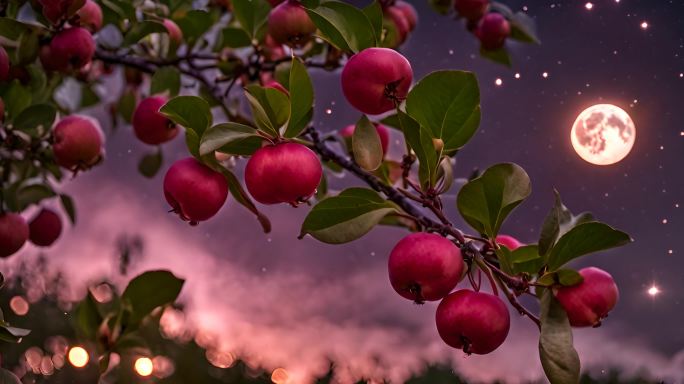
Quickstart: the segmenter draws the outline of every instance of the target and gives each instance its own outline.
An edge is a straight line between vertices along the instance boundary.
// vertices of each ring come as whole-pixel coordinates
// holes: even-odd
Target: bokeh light
[[[289,376],[288,372],[284,369],[282,368],[278,368],[273,371],[273,372],[271,376],[271,380],[276,384],[285,384],[289,382]]]
[[[18,316],[24,316],[28,313],[29,309],[29,304],[23,297],[19,296],[14,296],[10,301],[9,305],[13,312]]]
[[[83,348],[79,346],[70,349],[68,353],[68,360],[74,367],[79,368],[85,367],[89,361],[89,355],[87,351]]]
[[[151,359],[147,357],[142,357],[135,360],[134,368],[137,374],[143,377],[148,377],[153,373],[154,367],[153,363]]]

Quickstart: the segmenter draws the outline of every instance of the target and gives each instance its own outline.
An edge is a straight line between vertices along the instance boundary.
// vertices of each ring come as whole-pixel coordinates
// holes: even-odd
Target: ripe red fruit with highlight
[[[67,169],[75,171],[88,169],[99,162],[103,155],[104,135],[97,121],[89,117],[78,115],[71,115],[60,120],[55,126],[53,130],[54,141],[53,146],[53,151],[57,164]]]
[[[42,7],[42,12],[46,19],[55,25],[59,24],[61,21],[77,12],[85,3],[85,0],[38,0]]]
[[[53,211],[49,209],[42,209],[31,221],[29,224],[29,238],[32,243],[38,246],[47,247],[53,244],[59,237],[62,231],[62,222],[60,217]]]
[[[459,15],[467,20],[472,22],[480,20],[487,12],[489,5],[489,0],[456,0],[454,4],[455,9]]]
[[[391,6],[386,8],[384,12],[386,17],[392,22],[396,29],[398,35],[396,41],[392,41],[392,46],[396,47],[400,45],[405,42],[411,29],[410,24],[406,17],[404,12],[395,6]]]
[[[4,47],[0,46],[0,81],[5,81],[9,78],[10,66],[10,62],[9,57]]]
[[[600,326],[601,322],[615,306],[619,297],[619,293],[618,288],[610,274],[596,267],[590,267],[579,270],[579,274],[585,279],[582,282],[574,286],[559,288],[556,292],[556,297],[567,313],[571,325],[575,327],[596,327]]]
[[[86,0],[85,5],[79,9],[76,13],[78,17],[78,25],[82,26],[87,29],[92,33],[99,31],[102,27],[103,21],[103,14],[101,9],[99,5],[92,0]]]
[[[280,143],[273,145],[268,145],[257,150],[248,161],[245,170],[245,180],[247,188],[254,199],[263,204],[289,203],[293,205],[306,201],[314,194],[320,182],[322,175],[322,166],[316,154],[304,145],[296,143]]]
[[[509,250],[513,251],[522,246],[523,244],[521,243],[515,238],[511,236],[507,235],[498,235],[495,239],[496,243],[500,245],[500,246],[504,246],[508,248]]]
[[[489,13],[481,19],[474,34],[477,36],[481,43],[482,48],[486,50],[496,50],[502,48],[511,31],[510,24],[503,15],[496,13]]]
[[[410,31],[414,30],[418,23],[418,15],[414,7],[408,2],[399,0],[395,2],[394,7],[402,12],[407,22],[408,22],[409,30]]]
[[[300,2],[296,0],[286,0],[272,9],[268,19],[268,27],[269,33],[275,41],[281,44],[286,44],[292,47],[301,47],[310,41],[317,28],[311,20],[306,11]]]
[[[462,278],[464,270],[464,263],[460,249],[449,240],[439,235],[420,232],[408,235],[398,242],[391,252],[388,263],[389,278],[393,289],[403,297],[414,301],[418,303],[439,300],[449,294]]]
[[[379,136],[383,152],[383,154],[386,154],[389,147],[389,143],[390,137],[389,129],[383,125],[377,123],[373,123]],[[347,140],[347,144],[351,149],[351,139],[355,130],[355,125],[348,125],[339,132],[341,137]]]
[[[22,247],[27,240],[29,235],[29,228],[26,222],[21,215],[14,213],[2,213],[0,216],[0,258],[4,258],[12,255],[22,248]]]
[[[163,186],[165,198],[172,208],[174,213],[178,214],[182,220],[189,221],[191,225],[195,225],[199,222],[207,220],[215,215],[224,204],[228,196],[228,183],[222,174],[211,169],[193,158],[187,158],[175,162],[166,173]]]
[[[391,49],[385,48],[368,48],[352,56],[343,69],[341,79],[343,92],[350,104],[363,113],[374,115],[380,114],[391,110],[405,99],[410,87],[413,78],[413,74],[411,66],[407,59],[399,53]]]
[[[170,40],[174,43],[178,45],[182,42],[183,34],[181,30],[177,24],[173,21],[169,19],[164,19],[162,22],[167,30]]]
[[[61,31],[55,35],[50,43],[49,50],[41,51],[41,62],[45,65],[47,61],[49,67],[62,72],[67,72],[72,70],[79,69],[90,63],[95,52],[95,43],[91,34],[87,29],[79,27],[74,27]],[[48,55],[43,58],[42,55]]]
[[[159,110],[167,101],[166,97],[158,96],[152,96],[141,101],[135,110],[132,121],[134,132],[137,138],[143,142],[150,145],[158,145],[169,141],[176,137],[179,131],[178,127],[169,119],[160,113]]]
[[[501,299],[496,296],[486,293],[463,289],[452,293],[443,299],[436,310],[436,322],[438,333],[445,343],[452,347],[461,349],[468,354],[487,354],[495,350],[506,340],[510,327],[510,316],[507,308]]]

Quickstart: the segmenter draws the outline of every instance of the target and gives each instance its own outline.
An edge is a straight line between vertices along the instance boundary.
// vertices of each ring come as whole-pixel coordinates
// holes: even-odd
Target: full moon
[[[574,148],[581,158],[592,164],[601,165],[615,164],[625,158],[631,150],[635,142],[636,130],[634,123],[626,111],[616,106],[609,104],[597,104],[586,109],[576,118],[571,131],[571,141]]]

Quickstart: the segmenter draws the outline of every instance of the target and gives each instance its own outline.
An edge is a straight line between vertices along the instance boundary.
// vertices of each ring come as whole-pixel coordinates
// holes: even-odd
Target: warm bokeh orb
[[[150,376],[153,372],[154,367],[153,363],[151,359],[147,357],[141,357],[136,360],[134,366],[136,373],[141,376],[144,377]]]
[[[89,354],[84,348],[80,347],[74,347],[69,350],[68,357],[69,362],[76,368],[83,368],[88,364],[89,360]]]
[[[571,141],[574,149],[585,161],[598,165],[609,165],[617,163],[626,157],[634,146],[636,131],[635,125],[628,113],[619,107],[609,104],[598,104],[585,109],[574,122],[571,133]]]

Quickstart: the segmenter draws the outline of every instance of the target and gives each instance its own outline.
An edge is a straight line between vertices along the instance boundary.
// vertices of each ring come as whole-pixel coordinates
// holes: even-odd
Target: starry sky
[[[680,168],[684,157],[684,1],[595,0],[590,7],[583,1],[541,2],[507,0],[512,9],[524,8],[536,19],[542,46],[509,43],[514,65],[512,70],[479,58],[477,43],[460,22],[432,12],[424,1],[413,1],[420,14],[419,26],[402,49],[414,68],[416,80],[436,69],[462,69],[476,72],[480,83],[483,117],[479,133],[457,157],[457,177],[467,177],[473,169],[510,161],[523,165],[532,179],[533,194],[505,223],[504,230],[526,242],[536,242],[539,228],[553,201],[552,189],[557,187],[572,212],[591,211],[601,220],[631,234],[635,242],[623,248],[589,256],[572,266],[595,265],[612,273],[620,289],[620,302],[600,329],[578,330],[574,337],[585,367],[598,374],[614,365],[633,373],[645,369],[658,378],[684,382],[684,248],[678,239],[684,228],[684,177]],[[198,332],[215,335],[217,349],[240,351],[249,361],[270,368],[282,366],[302,380],[327,368],[326,358],[336,359],[343,379],[364,376],[401,379],[427,361],[449,361],[469,377],[483,381],[506,377],[511,383],[539,379],[542,373],[536,354],[536,330],[529,320],[516,318],[505,346],[487,357],[466,357],[442,344],[434,328],[434,304],[417,307],[396,296],[386,278],[386,259],[392,247],[405,233],[397,229],[379,228],[360,240],[343,246],[323,245],[310,238],[295,240],[306,211],[285,206],[263,207],[274,223],[273,233],[264,236],[251,215],[231,200],[215,219],[192,229],[169,214],[160,189],[163,173],[150,181],[136,174],[137,159],[152,150],[135,141],[128,126],[109,135],[106,163],[63,186],[77,197],[80,219],[46,255],[73,277],[75,297],[87,283],[105,274],[122,283],[128,278],[115,274],[115,244],[120,235],[141,235],[146,250],[132,265],[133,272],[151,268],[169,268],[188,279],[181,298],[188,306],[187,324]],[[612,166],[594,166],[581,159],[572,148],[569,135],[574,119],[585,107],[608,102],[626,109],[636,124],[636,144],[626,159]],[[339,73],[313,72],[317,94],[315,124],[322,131],[333,131],[357,120],[359,116],[345,101],[339,86]],[[164,147],[166,164],[186,156],[181,138]],[[444,199],[448,215],[462,228],[466,228],[455,210],[456,186]],[[20,261],[36,257],[37,250],[27,246],[20,255],[0,265],[11,270]],[[332,178],[331,187],[337,190],[359,183],[349,176]],[[402,147],[395,133],[390,157],[399,158]],[[654,296],[646,291],[655,285],[660,291]]]

